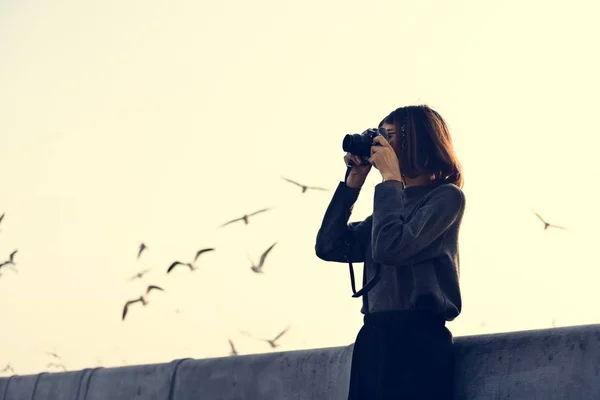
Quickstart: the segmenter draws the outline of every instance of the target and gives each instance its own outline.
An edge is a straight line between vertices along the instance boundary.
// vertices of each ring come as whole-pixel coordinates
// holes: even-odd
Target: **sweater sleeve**
[[[344,262],[364,262],[366,249],[370,239],[372,223],[372,218],[370,217],[360,222],[355,222],[348,224],[349,217],[352,211],[353,206],[359,195],[360,189],[350,188],[344,182],[340,182],[326,211],[320,228],[317,235],[315,249],[317,257],[325,261]]]
[[[403,213],[403,190],[400,182],[391,180],[377,185],[375,190],[372,237],[373,253],[373,260],[384,265],[399,265],[423,251],[449,228],[459,216],[464,206],[464,195],[460,189],[452,184],[435,189],[431,197],[415,211],[413,216],[409,219]]]

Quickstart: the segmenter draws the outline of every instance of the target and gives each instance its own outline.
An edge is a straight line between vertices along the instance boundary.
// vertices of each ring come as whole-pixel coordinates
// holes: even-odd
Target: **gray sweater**
[[[315,248],[316,254],[321,260],[337,262],[364,262],[363,284],[374,277],[376,266],[380,263],[380,279],[370,291],[364,295],[361,313],[412,309],[431,310],[450,322],[460,314],[462,305],[459,283],[459,264],[458,235],[465,207],[465,198],[461,189],[454,184],[438,183],[404,188],[400,182],[392,180],[379,183],[375,188],[373,213],[363,221],[348,224],[349,216],[361,190],[348,187],[344,182],[340,182],[327,209],[317,236]]]

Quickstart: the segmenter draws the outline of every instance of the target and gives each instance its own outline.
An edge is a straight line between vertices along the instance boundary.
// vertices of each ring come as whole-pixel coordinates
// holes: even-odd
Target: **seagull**
[[[232,341],[229,339],[228,339],[231,349],[230,357],[231,356],[237,356],[238,354],[237,350],[236,350],[234,345]]]
[[[274,348],[278,347],[278,344],[274,343],[289,330],[289,325],[288,327],[278,334],[275,338],[270,340],[268,339],[262,339],[262,340],[267,342],[272,346],[270,347]]]
[[[289,330],[290,326],[288,326],[288,327],[278,334],[275,338],[271,339],[267,339],[255,338],[256,339],[269,343],[270,345],[273,349],[279,346],[276,342],[279,338],[280,338]],[[240,332],[248,336],[253,337],[253,336],[248,333],[244,331]]]
[[[66,372],[67,370],[63,364],[53,363],[52,362],[47,364],[47,368],[48,368],[52,367],[61,368]]]
[[[548,227],[552,227],[560,229],[567,229],[561,226],[554,225],[545,221],[538,213],[532,210],[535,215],[544,223],[544,229],[545,231]]]
[[[9,370],[14,374],[15,372],[11,365],[9,364],[7,364],[5,368],[1,370],[0,369],[0,373],[8,372]],[[1,222],[1,218],[0,220]]]
[[[190,263],[185,263],[180,261],[176,261],[171,264],[168,268],[167,273],[170,273],[176,266],[181,265],[188,266],[190,270],[190,271],[194,271],[198,268],[192,263],[196,262],[200,255],[206,252],[212,251],[216,250],[213,248],[205,248],[197,251],[193,261]]]
[[[10,254],[9,259],[9,260],[4,262],[0,264],[0,268],[7,265],[16,265],[14,261],[14,257],[18,250],[15,250]]]
[[[146,293],[138,298],[137,299],[128,301],[125,305],[123,311],[122,316],[122,320],[124,320],[126,316],[128,311],[128,307],[132,304],[137,302],[141,302],[143,306],[146,306],[148,303],[147,297],[150,291],[154,289],[162,291],[164,291],[165,290],[160,287],[152,285],[149,285],[147,288]]]
[[[129,281],[132,281],[136,279],[140,279],[152,269],[146,269],[144,270],[143,270],[134,275]]]
[[[302,193],[304,193],[309,189],[316,190],[327,191],[329,190],[324,188],[311,186],[304,185],[290,179],[283,177],[281,178],[283,179],[302,188]]]
[[[243,220],[246,225],[250,224],[249,223],[249,217],[267,211],[271,209],[269,208],[265,208],[267,209],[262,209],[250,214],[247,214],[239,218],[237,218],[227,222],[220,226],[221,227],[231,224],[231,223]]]
[[[12,266],[8,266],[8,270],[9,269],[18,274],[18,270],[14,267]],[[0,271],[0,276],[1,278],[2,274]]]
[[[251,270],[256,273],[263,273],[262,268],[263,268],[266,257],[268,254],[273,248],[277,243],[278,242],[275,242],[262,254],[258,265],[254,265],[254,262],[250,259],[249,255],[248,258],[251,263],[252,263]]]
[[[139,259],[142,253],[147,247],[144,243],[141,243],[139,247],[139,249],[137,257]]]
[[[175,261],[168,267],[167,272],[168,273],[170,273],[176,266],[181,265],[188,266],[191,272],[197,269],[192,263],[184,263],[179,261]]]
[[[52,356],[57,359],[62,360],[62,359],[57,353],[53,352],[45,352],[48,354]]]
[[[204,253],[206,252],[213,251],[216,249],[214,248],[206,248],[198,250],[193,261],[194,262],[196,262],[199,256]]]

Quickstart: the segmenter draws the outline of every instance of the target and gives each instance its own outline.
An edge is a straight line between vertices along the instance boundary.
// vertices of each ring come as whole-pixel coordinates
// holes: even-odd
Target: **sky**
[[[352,298],[347,264],[325,262],[316,257],[313,244],[326,208],[345,171],[341,143],[344,135],[371,128],[396,107],[425,103],[439,112],[448,123],[465,177],[466,208],[460,235],[462,314],[447,325],[455,337],[481,334],[599,323],[597,292],[600,264],[596,256],[599,195],[595,185],[600,138],[596,120],[600,84],[597,48],[599,6],[593,1],[402,1],[204,1],[108,0],[101,2],[0,0],[0,213],[7,213],[0,227],[0,260],[16,249],[17,273],[6,269],[0,277],[0,369],[8,362],[19,375],[45,371],[52,358],[46,352],[57,351],[67,369],[167,362],[179,358],[227,357],[231,338],[240,354],[273,352],[269,345],[247,335],[268,339],[290,326],[275,352],[352,344],[362,324],[361,300]],[[373,187],[382,178],[373,168],[356,204],[350,221],[360,221],[373,212]],[[180,269],[165,274],[172,260],[191,261],[198,248],[215,247],[216,251],[201,255],[196,272]],[[124,303],[141,295],[149,283],[166,290],[150,293],[148,306],[133,305],[125,321],[120,320]],[[261,276],[251,271],[249,257],[255,260],[275,241]],[[262,208],[272,208],[249,221],[218,228],[221,223]],[[304,193],[281,177],[330,189]],[[544,230],[532,209],[553,223],[569,228]],[[135,273],[151,267],[144,279],[128,282]],[[149,248],[136,259],[141,241]],[[356,264],[358,283],[362,264]]]

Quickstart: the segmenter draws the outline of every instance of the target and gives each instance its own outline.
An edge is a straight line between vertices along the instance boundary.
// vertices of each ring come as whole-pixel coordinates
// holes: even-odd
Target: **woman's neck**
[[[413,178],[404,177],[404,187],[419,186],[425,185],[431,183],[433,176],[434,175],[422,175],[417,177]]]

